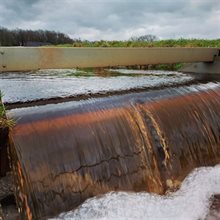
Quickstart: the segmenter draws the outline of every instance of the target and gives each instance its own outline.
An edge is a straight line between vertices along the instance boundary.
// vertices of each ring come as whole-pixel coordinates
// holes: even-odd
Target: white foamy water
[[[161,220],[165,219],[170,220],[200,220],[205,219],[210,208],[211,203],[211,199],[214,194],[220,194],[220,165],[213,167],[199,168],[194,170],[183,182],[180,188],[177,192],[171,193],[165,196],[161,196],[144,192],[140,193],[112,192],[100,197],[95,197],[87,200],[78,208],[76,210],[61,214],[56,218],[52,218],[58,220],[116,220],[114,219],[121,220]],[[220,218],[220,213],[217,218]]]

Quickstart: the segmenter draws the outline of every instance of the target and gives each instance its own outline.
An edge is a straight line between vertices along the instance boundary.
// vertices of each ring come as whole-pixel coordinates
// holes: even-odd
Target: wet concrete
[[[13,131],[12,136],[14,144],[10,150],[13,157],[13,168],[17,182],[17,196],[21,214],[29,219],[43,219],[72,209],[90,197],[111,191],[123,190],[128,191],[143,191],[163,193],[169,188],[176,187],[194,167],[218,164],[220,160],[220,133],[220,83],[209,83],[197,85],[144,92],[78,102],[74,102],[10,110],[10,114],[17,119],[17,125]]]

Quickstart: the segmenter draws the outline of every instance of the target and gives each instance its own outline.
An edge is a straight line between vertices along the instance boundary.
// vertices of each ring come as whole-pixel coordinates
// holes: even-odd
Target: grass
[[[208,39],[187,39],[182,38],[178,39],[174,39],[160,40],[152,42],[140,41],[129,41],[131,40],[123,41],[107,41],[103,40],[97,41],[77,40],[75,40],[73,44],[68,44],[56,45],[59,47],[188,47],[186,48],[193,47],[211,47],[220,48],[220,39],[206,40]]]
[[[1,91],[0,92],[0,128],[8,128],[10,129],[14,127],[15,125],[15,121],[12,119],[7,119],[6,114],[6,109],[3,103],[2,104],[2,99],[3,95]]]

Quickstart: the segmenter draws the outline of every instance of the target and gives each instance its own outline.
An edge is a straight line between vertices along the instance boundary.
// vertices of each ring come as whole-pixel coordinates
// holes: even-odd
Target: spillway
[[[11,143],[12,167],[16,176],[17,194],[17,201],[22,218],[33,219],[46,219],[57,215],[62,212],[74,209],[88,198],[112,191],[129,191],[136,192],[145,191],[163,194],[168,190],[174,190],[179,187],[180,183],[194,168],[202,166],[211,166],[220,163],[220,83],[207,83],[135,93],[131,93],[103,98],[94,98],[84,101],[76,101],[10,110],[10,114],[18,121],[11,135]]]

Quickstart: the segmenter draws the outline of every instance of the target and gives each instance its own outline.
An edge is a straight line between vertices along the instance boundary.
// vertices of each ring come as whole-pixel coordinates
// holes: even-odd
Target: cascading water
[[[17,199],[22,218],[35,219],[44,219],[55,216],[62,212],[74,209],[88,198],[112,191],[130,191],[137,192],[144,191],[162,194],[168,190],[175,190],[188,173],[197,167],[214,165],[220,163],[220,83],[203,84],[145,92],[74,102],[11,110],[10,114],[18,120],[11,136],[13,142],[11,152],[13,156],[13,169],[16,176],[17,186]],[[113,213],[112,206],[121,205],[115,209],[120,213],[119,218],[129,207],[136,196],[138,201],[146,201],[149,196],[151,205],[162,197],[147,194],[113,193],[97,200],[90,200],[71,216],[72,218],[79,219],[99,218],[110,219],[118,217]],[[184,183],[179,192],[173,197],[165,197],[162,201],[160,206],[166,206],[166,201],[170,201],[167,206],[171,207],[173,198],[185,203],[181,196],[187,187]],[[146,219],[146,215],[142,215],[144,211],[145,203],[138,209],[141,213],[130,216],[140,219]],[[81,216],[85,207],[90,207],[91,215]],[[218,173],[217,180],[219,184],[219,165],[214,170]],[[210,179],[214,178],[214,171],[210,170]],[[163,207],[161,213],[166,213],[168,209]],[[100,212],[96,210],[96,206],[101,207]],[[198,184],[198,180],[201,176],[196,179],[195,184]],[[216,188],[212,193],[218,193]],[[154,217],[160,216],[160,211]],[[204,192],[204,199],[208,194]],[[129,216],[125,215],[125,219],[129,219]],[[116,197],[120,199],[115,203]],[[214,183],[213,187],[218,188]]]
[[[100,197],[96,197],[89,199],[78,208],[76,210],[61,214],[52,220],[87,220],[85,219],[94,220],[112,220],[116,219],[125,220],[132,220],[136,219],[141,220],[153,220],[157,219],[161,220],[165,219],[174,220],[200,220],[204,219],[209,220],[216,220],[220,219],[220,211],[212,210],[209,214],[210,206],[210,198],[212,198],[213,194],[220,192],[220,167],[219,165],[215,167],[204,167],[196,169],[186,178],[177,192],[171,193],[164,196],[142,192],[137,193],[125,192],[112,192]]]

